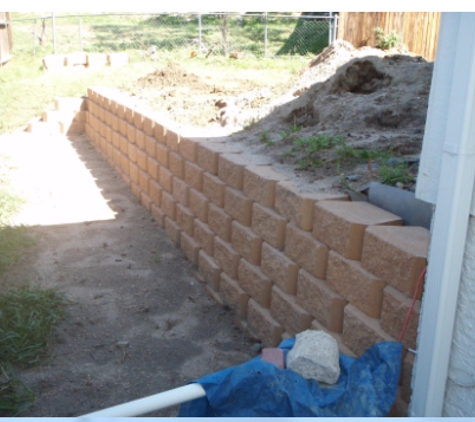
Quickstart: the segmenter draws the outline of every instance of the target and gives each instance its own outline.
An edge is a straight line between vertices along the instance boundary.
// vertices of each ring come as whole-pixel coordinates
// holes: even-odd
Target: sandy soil
[[[242,363],[256,356],[252,348],[255,344],[234,324],[232,315],[211,299],[195,276],[193,267],[136,199],[115,171],[83,136],[68,139],[60,135],[43,137],[26,133],[0,138],[0,153],[9,154],[12,175],[17,187],[30,201],[17,221],[32,226],[31,231],[37,239],[37,246],[0,280],[0,286],[30,284],[59,287],[71,302],[67,307],[68,316],[55,333],[49,349],[52,359],[41,366],[21,371],[20,378],[37,396],[34,408],[22,416],[76,416],[181,386],[201,376]],[[154,414],[160,416],[177,416],[177,406]]]

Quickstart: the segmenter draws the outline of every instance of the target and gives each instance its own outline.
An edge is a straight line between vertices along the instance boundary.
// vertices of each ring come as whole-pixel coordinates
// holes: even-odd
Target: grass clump
[[[10,365],[0,365],[0,417],[14,417],[19,415],[29,409],[34,404],[34,393],[22,382],[17,377]]]
[[[397,31],[393,31],[386,36],[382,28],[378,27],[374,29],[375,33],[376,41],[376,46],[382,50],[387,50],[393,48],[397,46],[401,43],[401,35],[396,32]]]

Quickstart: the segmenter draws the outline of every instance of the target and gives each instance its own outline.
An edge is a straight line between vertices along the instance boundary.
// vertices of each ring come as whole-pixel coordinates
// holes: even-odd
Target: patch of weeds
[[[270,134],[268,130],[266,130],[258,134],[261,142],[269,145],[273,145],[274,143],[270,138]]]
[[[321,134],[316,137],[312,137],[306,138],[302,137],[294,140],[294,145],[290,151],[285,154],[288,156],[294,157],[298,156],[301,157],[297,160],[298,168],[301,170],[306,170],[318,167],[323,163],[318,153],[322,150],[326,150],[334,147],[344,142],[344,138],[340,135],[333,135]]]
[[[25,288],[11,290],[0,294],[0,363],[19,364],[31,365],[39,362],[46,357],[46,348],[48,340],[64,314],[65,297],[55,289]]]
[[[294,122],[294,123],[285,130],[282,131],[280,135],[284,139],[286,138],[293,133],[299,132],[303,127],[304,126],[297,125],[295,121]]]
[[[0,274],[1,274],[10,268],[22,255],[28,247],[32,246],[35,242],[29,233],[27,227],[23,226],[12,227],[8,226],[0,226]]]
[[[397,31],[393,31],[386,36],[382,28],[378,27],[374,29],[376,41],[376,46],[382,50],[387,50],[393,48],[397,46],[401,43],[401,35],[396,32]]]
[[[250,129],[257,123],[257,119],[255,118],[250,118],[245,121],[243,125],[244,130],[246,130]]]
[[[406,184],[414,181],[414,179],[409,173],[409,169],[405,163],[400,163],[394,166],[384,164],[379,167],[379,175],[383,184],[394,186],[398,183]]]
[[[0,365],[0,417],[14,417],[19,415],[29,409],[34,404],[34,393],[23,383],[17,377],[10,365],[6,364]]]

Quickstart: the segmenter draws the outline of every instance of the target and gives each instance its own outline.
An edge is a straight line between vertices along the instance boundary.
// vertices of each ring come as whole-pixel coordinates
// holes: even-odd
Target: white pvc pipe
[[[201,385],[197,383],[193,383],[188,385],[171,390],[147,397],[130,402],[108,408],[81,416],[85,418],[94,417],[129,417],[138,416],[158,410],[206,396],[206,392]]]
[[[449,85],[447,98],[436,101],[437,95],[430,95],[428,121],[436,122],[440,119],[446,119],[442,152],[442,158],[429,257],[429,264],[421,311],[416,362],[414,366],[413,389],[409,411],[410,417],[438,417],[442,415],[459,289],[463,256],[465,246],[475,175],[475,13],[443,13],[442,18],[432,88],[436,94]]]

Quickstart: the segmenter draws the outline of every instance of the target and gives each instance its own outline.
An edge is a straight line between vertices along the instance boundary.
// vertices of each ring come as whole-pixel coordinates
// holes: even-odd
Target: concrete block
[[[362,266],[372,273],[408,296],[413,297],[418,279],[427,264],[428,251],[431,237],[429,231],[421,227],[401,227],[375,226],[366,228],[363,245]],[[421,299],[422,288],[417,296]]]
[[[121,53],[112,53],[107,55],[107,64],[114,67],[121,66],[128,64],[128,57],[127,53],[119,52]]]
[[[302,268],[298,273],[297,296],[297,302],[324,326],[330,331],[340,333],[342,332],[343,326],[344,307],[348,304],[348,301],[330,289],[323,280],[316,278]]]
[[[107,56],[106,54],[96,53],[87,53],[86,56],[86,66],[89,68],[96,68],[101,67],[107,65]]]
[[[174,199],[172,195],[167,192],[163,191],[162,190],[161,201],[161,207],[164,212],[168,217],[171,221],[176,221],[176,207],[178,202]]]
[[[188,161],[185,161],[185,180],[187,184],[198,191],[202,192],[204,170],[199,167],[199,166]]]
[[[43,58],[43,65],[45,69],[50,71],[53,70],[60,70],[64,68],[65,62],[65,55],[58,55],[54,54],[52,55],[48,55]]]
[[[153,131],[153,135],[158,142],[164,145],[166,145],[165,138],[164,133],[165,135],[165,128],[159,122],[155,121],[154,129]]]
[[[128,156],[131,162],[136,163],[137,161],[137,146],[131,143],[127,143],[128,152]],[[120,143],[122,137],[119,135],[116,136],[118,142]],[[116,142],[114,136],[113,138],[113,143],[115,147],[118,147],[120,145],[116,145]]]
[[[232,247],[244,258],[251,263],[255,265],[260,265],[261,257],[262,239],[249,228],[242,225],[236,221],[232,221],[231,243]]]
[[[261,257],[261,268],[263,273],[267,276],[286,293],[291,294],[296,294],[297,279],[299,268],[297,264],[296,264],[281,252],[272,247],[265,242],[262,244]]]
[[[157,181],[153,180],[149,180],[149,195],[152,200],[152,201],[156,206],[160,207],[161,203],[161,197],[162,189],[160,185]]]
[[[322,279],[326,278],[328,255],[328,248],[322,243],[316,240],[310,233],[300,229],[292,223],[287,224],[285,250],[285,254],[303,268],[316,277]]]
[[[196,163],[197,159],[198,142],[197,141],[186,138],[180,137],[180,141],[178,145],[178,150],[180,154],[185,160],[189,162]]]
[[[147,136],[154,136],[155,121],[151,117],[144,114],[143,117],[143,130]]]
[[[164,167],[162,165],[159,169],[159,182],[165,191],[169,192],[170,193],[172,192],[173,174],[168,170]]]
[[[194,238],[200,246],[208,255],[213,256],[214,252],[214,239],[215,235],[213,231],[209,229],[208,225],[200,220],[197,217],[194,221]]]
[[[315,203],[314,218],[313,234],[316,239],[322,242],[345,257],[351,259],[356,260],[360,259],[362,250],[364,233],[368,226],[379,225],[402,225],[402,219],[395,215],[374,206],[366,202],[330,201],[323,201]]]
[[[371,318],[349,303],[345,308],[344,313],[344,320],[342,338],[344,344],[358,356],[361,356],[368,348],[377,343],[383,341],[396,341],[385,332],[381,328],[379,319]]]
[[[170,152],[169,148],[162,144],[158,143],[156,145],[156,158],[161,165],[167,168],[169,168],[169,152]]]
[[[126,136],[127,134],[128,123],[125,120],[119,119],[119,131],[122,136]]]
[[[236,281],[223,272],[220,275],[220,292],[223,302],[231,308],[236,314],[239,318],[245,320],[247,316],[247,306],[249,299],[249,297],[239,285]]]
[[[262,273],[260,267],[253,265],[244,259],[241,259],[238,268],[238,277],[239,283],[243,290],[261,306],[265,308],[270,308],[272,283],[270,279]]]
[[[276,348],[263,348],[261,356],[261,360],[272,364],[276,366],[280,369],[285,369],[284,354],[282,349]]]
[[[169,168],[172,173],[177,177],[184,180],[185,163],[184,159],[176,152],[170,151],[169,156]]]
[[[406,316],[411,306],[412,298],[406,296],[391,286],[387,286],[384,290],[383,297],[383,303],[381,317],[381,328],[394,338],[398,338],[401,334]],[[417,332],[420,315],[420,301],[416,301],[405,335],[402,342],[405,348],[416,349]]]
[[[166,233],[176,247],[180,247],[181,237],[182,230],[176,223],[166,216],[165,217],[164,223]]]
[[[236,279],[238,274],[237,270],[238,270],[239,261],[241,257],[232,247],[230,243],[223,241],[218,235],[214,239],[214,258],[217,265],[227,274],[232,278]]]
[[[149,156],[155,158],[156,156],[156,146],[158,142],[152,137],[145,134],[144,136],[145,142],[145,150]]]
[[[198,264],[198,254],[201,248],[190,235],[182,231],[180,241],[180,246],[188,260],[195,266],[199,265]]]
[[[137,153],[136,151],[137,157],[137,163],[140,168],[144,171],[147,171],[148,169],[148,158],[147,154],[142,150],[143,149],[137,148]]]
[[[240,191],[226,186],[225,190],[224,203],[224,207],[225,211],[241,224],[245,226],[250,226],[252,217],[252,209],[253,201],[245,195]]]
[[[183,181],[176,177],[174,177],[172,181],[172,193],[175,198],[176,199],[182,204],[186,207],[188,207],[189,203],[189,195],[190,187]]]
[[[142,113],[141,112],[136,110],[134,114],[134,121],[133,123],[136,128],[140,130],[143,130],[144,117]]]
[[[130,162],[129,165],[129,175],[132,182],[138,185],[139,181],[139,168],[134,164]]]
[[[256,233],[269,244],[275,248],[280,250],[284,248],[285,240],[285,235],[287,220],[280,216],[271,209],[254,202],[252,208],[252,221],[251,226],[253,231]]]
[[[188,209],[188,208],[178,203],[176,206],[176,222],[183,230],[187,235],[193,237],[194,227],[194,221],[195,217]]]
[[[137,145],[141,150],[145,151],[146,145],[145,141],[146,137],[145,132],[142,131],[137,129],[136,130],[134,126],[135,132],[135,141]]]
[[[180,137],[177,133],[173,131],[168,128],[164,127],[164,137],[165,143],[170,150],[174,152],[178,152],[179,149]]]
[[[282,335],[284,331],[280,324],[272,317],[269,310],[262,307],[255,301],[251,298],[248,303],[248,313],[247,315],[248,325],[253,334],[259,338],[266,347],[276,347],[280,343]]]
[[[213,204],[209,204],[208,215],[208,222],[209,228],[221,238],[225,241],[229,242],[231,239],[231,232],[232,218],[223,210],[217,206]]]
[[[312,319],[309,313],[298,304],[295,296],[284,293],[280,288],[274,285],[272,289],[271,298],[271,305],[270,309],[272,317],[292,336],[302,331],[307,330],[310,326]]]
[[[383,293],[386,283],[363,269],[360,262],[347,259],[343,257],[334,251],[330,251],[329,255],[327,275],[327,283],[329,287],[367,315],[373,318],[378,318],[381,316]]]
[[[136,143],[136,136],[137,132],[135,128],[132,124],[128,123],[127,126],[127,137],[128,141],[132,143]]]
[[[349,200],[348,196],[343,194],[315,193],[303,192],[295,182],[287,181],[277,183],[276,187],[275,208],[280,215],[293,222],[300,228],[307,231],[312,231],[313,227],[313,220],[315,203],[319,201],[334,200]]]
[[[277,182],[288,179],[285,176],[273,170],[271,166],[249,166],[244,169],[243,182],[243,192],[252,199],[264,206],[272,208],[274,206],[275,198],[275,191]]]
[[[201,142],[198,144],[197,155],[197,164],[203,169],[212,175],[217,175],[218,171],[218,166],[219,156],[224,153],[240,153],[242,150],[234,145],[223,143]]]
[[[191,212],[197,216],[202,222],[207,223],[208,221],[209,200],[201,193],[193,189],[189,189],[189,207]]]
[[[83,65],[87,65],[87,58],[86,53],[76,52],[74,53],[70,53],[65,55],[64,64],[66,66],[73,67],[71,66]]]
[[[216,263],[213,258],[201,250],[198,256],[198,267],[200,272],[203,276],[206,282],[214,291],[219,292],[220,277],[221,269]]]
[[[152,203],[151,208],[151,212],[153,217],[157,223],[161,228],[165,228],[165,218],[166,216],[164,212],[156,205]]]
[[[148,194],[149,190],[149,181],[151,180],[150,177],[146,172],[139,169],[139,185],[142,190],[147,194]]]
[[[223,208],[224,206],[226,184],[217,177],[205,172],[203,176],[203,193],[211,202],[220,207]]]
[[[141,200],[140,200],[143,207],[147,209],[149,211],[151,211],[152,200],[151,199],[146,193],[142,191],[141,194]]]

